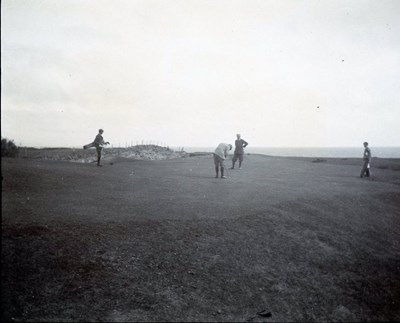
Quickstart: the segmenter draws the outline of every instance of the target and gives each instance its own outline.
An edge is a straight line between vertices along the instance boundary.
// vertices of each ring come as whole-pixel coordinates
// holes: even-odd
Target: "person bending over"
[[[224,143],[220,143],[217,147],[214,152],[214,162],[215,166],[216,178],[218,178],[219,170],[220,168],[221,172],[221,178],[226,180],[226,176],[224,176],[224,166],[225,168],[224,162],[227,156],[229,151],[232,149],[232,145]]]

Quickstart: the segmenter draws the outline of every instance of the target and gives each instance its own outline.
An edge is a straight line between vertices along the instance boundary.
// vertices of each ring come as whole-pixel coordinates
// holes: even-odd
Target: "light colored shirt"
[[[229,145],[225,143],[220,143],[215,150],[214,153],[223,159],[225,159],[227,156],[230,149]]]

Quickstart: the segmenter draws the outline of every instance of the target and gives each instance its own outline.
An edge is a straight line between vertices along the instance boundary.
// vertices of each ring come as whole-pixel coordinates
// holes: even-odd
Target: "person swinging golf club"
[[[220,143],[217,147],[214,152],[214,160],[216,176],[214,177],[218,178],[219,172],[219,167],[221,171],[221,179],[226,179],[226,177],[224,174],[224,169],[225,167],[224,162],[227,156],[229,151],[232,149],[232,145],[224,143]]]
[[[103,129],[99,129],[99,133],[96,135],[95,140],[91,143],[87,145],[86,145],[82,148],[87,149],[92,147],[96,147],[97,155],[97,166],[102,166],[100,163],[101,156],[102,150],[104,145],[108,145],[109,143],[110,142],[105,142],[102,135],[104,131]]]

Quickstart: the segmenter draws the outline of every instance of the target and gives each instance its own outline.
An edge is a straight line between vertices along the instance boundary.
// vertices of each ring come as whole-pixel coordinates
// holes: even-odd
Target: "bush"
[[[18,155],[18,148],[15,144],[13,140],[9,140],[6,138],[2,138],[1,141],[1,157],[17,157]]]

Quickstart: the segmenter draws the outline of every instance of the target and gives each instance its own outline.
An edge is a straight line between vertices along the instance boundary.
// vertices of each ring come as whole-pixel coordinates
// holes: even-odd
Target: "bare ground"
[[[2,320],[27,321],[330,321],[400,321],[400,160],[373,160],[372,178],[358,178],[362,161],[355,159],[329,159],[285,158],[250,155],[245,158],[243,170],[230,170],[228,180],[215,179],[211,156],[204,156],[162,161],[135,161],[121,158],[110,160],[101,168],[94,165],[35,159],[2,159]],[[270,318],[257,315],[261,310],[271,313]]]

